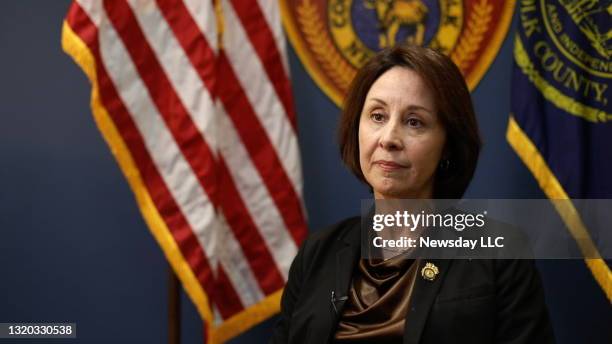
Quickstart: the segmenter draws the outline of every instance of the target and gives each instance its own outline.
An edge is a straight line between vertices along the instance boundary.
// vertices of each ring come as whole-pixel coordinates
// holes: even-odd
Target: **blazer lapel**
[[[360,252],[360,241],[361,233],[360,222],[356,222],[349,232],[342,238],[343,246],[336,254],[336,259],[334,271],[335,285],[330,298],[330,310],[333,321],[327,338],[331,338],[342,313],[344,306],[348,298],[348,293],[355,265],[359,258]]]
[[[329,274],[329,285],[321,289],[326,294],[321,296],[326,300],[320,304],[314,305],[317,309],[314,313],[319,315],[313,320],[318,324],[314,326],[319,330],[309,335],[309,342],[316,343],[328,343],[330,339],[334,336],[336,327],[346,301],[349,288],[354,267],[359,257],[360,249],[360,223],[357,222],[335,243],[329,247],[335,252],[329,257],[336,260],[327,268]]]
[[[442,284],[447,271],[450,266],[451,260],[422,259],[418,259],[419,265],[417,268],[417,275],[411,298],[411,304],[406,316],[406,321],[404,331],[404,344],[415,344],[419,343],[423,330],[431,308]],[[427,263],[433,263],[438,269],[439,273],[434,280],[431,281],[424,278],[422,274],[422,270]]]
[[[336,256],[335,277],[335,287],[331,296],[332,306],[334,313],[334,318],[338,318],[340,315],[347,299],[347,295],[350,284],[353,271],[359,250],[353,245],[347,245],[338,252]]]

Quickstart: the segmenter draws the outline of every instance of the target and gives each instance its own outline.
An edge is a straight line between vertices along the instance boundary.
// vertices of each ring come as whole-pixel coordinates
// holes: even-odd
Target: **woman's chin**
[[[380,199],[391,199],[410,198],[408,192],[404,189],[395,185],[384,184],[379,187],[375,187],[374,190],[375,195]]]
[[[426,190],[417,188],[410,187],[404,180],[401,184],[396,181],[387,179],[373,185],[374,193],[377,199],[405,199],[428,198],[432,198],[426,196],[427,194]]]

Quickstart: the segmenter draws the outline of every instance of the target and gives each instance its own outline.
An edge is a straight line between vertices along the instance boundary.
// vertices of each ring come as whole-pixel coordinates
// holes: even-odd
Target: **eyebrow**
[[[410,105],[405,109],[408,110],[422,110],[431,114],[433,114],[434,113],[430,110],[422,106],[418,105]],[[387,103],[383,100],[379,98],[370,98],[370,100],[374,101],[383,105],[387,105]]]

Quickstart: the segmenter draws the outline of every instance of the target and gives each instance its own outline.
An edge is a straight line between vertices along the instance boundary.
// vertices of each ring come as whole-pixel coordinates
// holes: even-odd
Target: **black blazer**
[[[430,259],[439,269],[439,273],[432,282],[421,277],[421,270],[426,261],[420,263],[405,326],[404,344],[453,343],[508,343],[554,343],[554,338],[544,300],[540,279],[532,260],[493,260],[489,259],[459,260],[442,260]],[[325,343],[332,342],[356,263],[360,257],[360,219],[356,217],[348,219],[326,229],[312,234],[302,245],[291,266],[288,281],[282,296],[280,319],[277,323],[270,343]]]

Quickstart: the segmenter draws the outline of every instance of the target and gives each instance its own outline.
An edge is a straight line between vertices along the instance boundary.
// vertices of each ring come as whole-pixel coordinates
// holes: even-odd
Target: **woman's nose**
[[[401,150],[403,147],[403,143],[400,136],[399,131],[398,125],[390,121],[385,127],[381,135],[379,142],[379,146],[384,149],[389,150]]]

